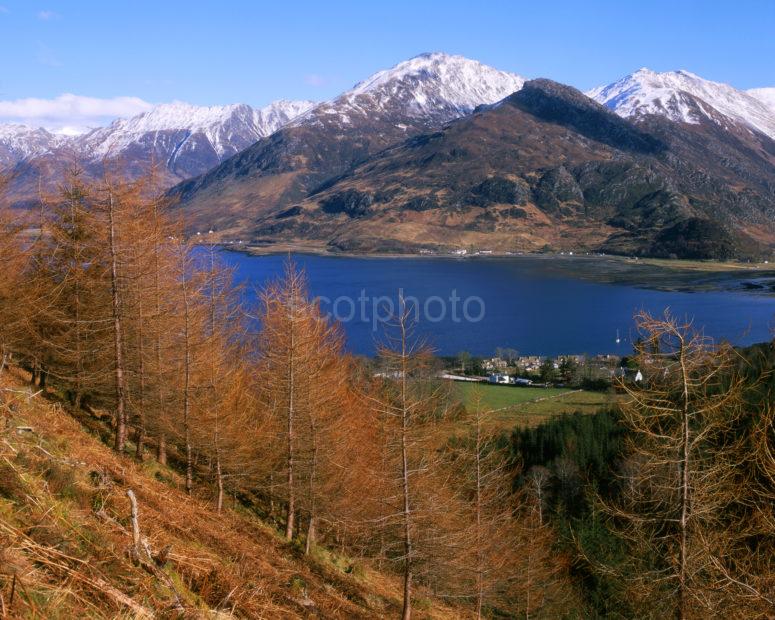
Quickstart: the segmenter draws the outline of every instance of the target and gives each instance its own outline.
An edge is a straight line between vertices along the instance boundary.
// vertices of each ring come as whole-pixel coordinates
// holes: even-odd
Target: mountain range
[[[77,136],[58,135],[41,128],[31,128],[20,125],[0,125],[0,169],[11,176],[11,193],[16,202],[30,202],[36,199],[39,179],[48,180],[50,186],[62,177],[66,169],[77,163],[86,173],[99,174],[105,162],[120,164],[122,173],[134,178],[147,171],[152,164],[158,167],[161,186],[168,187],[180,181],[203,173],[278,129],[314,106],[314,102],[281,100],[259,109],[243,104],[202,107],[179,102],[159,105],[135,117],[117,120],[107,127],[96,128]]]
[[[280,243],[324,251],[443,252],[467,246],[500,252],[554,249],[707,258],[767,256],[775,245],[775,87],[741,91],[684,71],[658,73],[644,69],[586,93],[546,79],[529,80],[459,56],[435,53],[418,56],[374,75],[327,103],[281,101],[259,110],[243,105],[203,108],[177,103],[158,106],[146,113],[76,137],[56,136],[42,129],[0,125],[0,168],[13,173],[12,197],[21,203],[33,200],[34,178],[78,159],[89,171],[108,161],[122,161],[135,176],[154,161],[163,168],[162,182],[177,200],[193,230],[214,229],[223,241],[238,239],[269,246]]]

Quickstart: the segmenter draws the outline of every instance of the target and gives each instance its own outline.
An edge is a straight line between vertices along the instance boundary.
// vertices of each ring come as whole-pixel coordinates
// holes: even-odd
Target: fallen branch
[[[51,459],[69,466],[74,467],[86,467],[86,462],[72,460],[58,457],[52,454],[43,448],[39,445],[33,446],[46,456]]]
[[[139,514],[137,500],[132,489],[128,489],[126,493],[130,501],[130,516],[132,531],[132,546],[129,552],[131,559],[145,570],[164,584],[174,594],[174,607],[180,611],[186,611],[180,596],[170,577],[160,568],[166,561],[169,556],[171,546],[166,546],[157,556],[153,555],[149,542],[141,534],[139,523]]]
[[[119,590],[115,588],[105,581],[93,576],[90,580],[93,586],[99,589],[117,603],[128,608],[139,618],[153,618],[154,616],[152,612],[138,603],[133,599]]]

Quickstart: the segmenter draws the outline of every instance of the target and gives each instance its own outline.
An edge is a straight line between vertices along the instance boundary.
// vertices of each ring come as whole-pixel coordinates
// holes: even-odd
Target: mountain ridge
[[[775,139],[775,107],[771,107],[759,98],[768,96],[765,88],[757,97],[749,91],[741,91],[727,84],[711,81],[685,70],[658,73],[646,68],[642,68],[610,84],[587,91],[587,95],[610,108],[621,116],[629,118],[650,114],[662,115],[674,121],[692,124],[699,123],[702,116],[710,116],[707,106],[726,116],[743,123]],[[699,107],[686,97],[687,93],[703,103]]]
[[[488,244],[498,231],[511,230],[513,244],[501,239],[493,244],[503,249],[580,248],[622,252],[663,252],[653,244],[674,234],[710,237],[713,253],[746,255],[775,244],[770,218],[775,194],[775,88],[742,91],[684,70],[660,73],[644,68],[585,94],[572,87],[541,78],[530,81],[461,56],[436,52],[421,54],[373,74],[336,97],[320,103],[280,101],[259,111],[240,104],[199,109],[176,101],[81,136],[82,150],[68,149],[70,138],[22,128],[0,128],[0,163],[26,151],[32,154],[13,169],[12,191],[20,186],[31,196],[41,173],[54,176],[64,157],[86,159],[94,164],[114,158],[125,161],[130,175],[138,176],[152,164],[163,164],[162,188],[167,186],[192,231],[214,229],[219,238],[276,243],[330,243],[335,252],[354,248],[372,252],[382,244],[376,231],[357,242],[352,236],[381,204],[396,206],[395,195],[406,199],[393,217],[404,218],[412,211],[420,229],[433,227],[436,248],[465,243]],[[493,222],[489,211],[482,220],[460,211],[505,197],[511,214],[523,222]],[[392,219],[380,230],[389,251],[415,247],[396,242]],[[497,119],[510,107],[512,121],[522,123],[527,133],[520,137]],[[471,133],[442,152],[435,148],[463,130]],[[445,186],[437,186],[443,169],[459,168],[456,178],[444,178]],[[630,200],[641,186],[653,188],[652,195]],[[350,225],[338,228],[330,221],[345,214]],[[535,234],[551,224],[557,234]],[[47,139],[59,146],[45,152]],[[526,220],[541,225],[525,231]],[[380,187],[390,177],[393,187]]]
[[[42,128],[33,129],[22,125],[0,125],[0,171],[11,176],[9,191],[16,203],[33,203],[37,198],[41,184],[45,191],[54,191],[57,183],[74,164],[82,168],[86,174],[99,175],[105,162],[117,162],[126,176],[136,178],[156,166],[161,186],[166,188],[192,176],[200,174],[273,132],[313,107],[314,102],[280,100],[261,108],[254,108],[245,104],[235,104],[224,106],[197,106],[180,102],[160,104],[145,112],[75,136],[55,134]]]
[[[282,241],[299,246],[308,244],[344,252],[390,252],[449,251],[472,246],[498,252],[535,251],[545,249],[717,258],[756,255],[775,240],[775,206],[767,193],[775,184],[775,143],[762,133],[753,133],[741,125],[725,130],[712,118],[677,131],[674,121],[654,115],[632,120],[624,118],[572,88],[543,78],[526,82],[522,89],[493,106],[486,106],[435,131],[411,138],[371,157],[289,209],[268,211],[253,224],[252,236],[259,245]]]
[[[187,206],[186,211],[192,225],[231,231],[244,230],[261,211],[302,199],[321,185],[380,151],[419,133],[440,127],[450,121],[470,113],[480,105],[494,103],[521,87],[525,80],[521,76],[497,70],[470,59],[441,53],[429,53],[412,58],[356,84],[354,88],[331,100],[320,104],[291,123],[199,177],[185,181],[171,190],[172,195]],[[204,204],[210,205],[211,219],[205,212]],[[192,198],[198,205],[191,206]]]

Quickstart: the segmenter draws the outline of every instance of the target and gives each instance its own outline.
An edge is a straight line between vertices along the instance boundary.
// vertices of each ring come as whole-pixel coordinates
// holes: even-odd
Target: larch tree
[[[384,545],[387,558],[398,565],[403,578],[402,619],[407,620],[412,616],[412,597],[415,584],[424,583],[432,588],[443,583],[439,576],[449,574],[450,561],[455,552],[453,522],[459,507],[439,452],[437,424],[445,419],[447,410],[441,391],[430,378],[432,357],[429,349],[413,336],[415,308],[407,305],[401,297],[393,326],[379,352],[382,368],[378,384],[374,386],[371,396],[375,427],[381,430],[382,457],[374,464],[382,470],[377,501],[379,517],[374,522]]]
[[[176,257],[175,274],[177,285],[175,306],[178,318],[174,326],[175,338],[173,349],[177,359],[173,362],[177,370],[174,384],[177,392],[174,407],[172,429],[183,443],[185,470],[185,489],[188,494],[192,494],[194,470],[194,425],[199,393],[204,379],[202,373],[204,366],[203,345],[205,341],[207,314],[207,307],[203,297],[203,290],[206,285],[204,275],[195,269],[190,245],[179,238],[176,241]]]
[[[259,386],[258,391],[260,406],[272,421],[270,443],[276,447],[263,457],[270,466],[264,482],[272,496],[280,496],[286,506],[285,535],[288,540],[293,539],[298,515],[303,514],[307,519],[306,535],[308,548],[314,541],[319,512],[324,511],[328,495],[325,490],[334,461],[330,456],[335,444],[331,436],[342,414],[348,369],[342,355],[342,339],[340,331],[322,315],[317,303],[309,298],[305,275],[289,260],[285,264],[283,277],[260,293],[260,332],[256,343]],[[281,472],[282,480],[276,480],[274,472]]]
[[[491,413],[481,405],[481,392],[475,396],[466,423],[468,429],[467,436],[453,439],[448,446],[450,463],[462,505],[459,516],[457,553],[454,564],[459,596],[473,601],[477,618],[481,618],[486,607],[507,607],[510,586],[514,579],[515,555],[521,552],[516,543],[514,517],[513,472],[509,465],[504,447],[498,444],[498,436],[487,430],[486,422]]]
[[[0,176],[0,263],[3,267],[0,271],[0,374],[6,366],[11,355],[20,351],[28,311],[27,306],[29,304],[27,279],[30,263],[30,253],[24,238],[24,227],[21,218],[6,204],[4,191],[6,180]]]
[[[106,350],[105,341],[106,314],[104,237],[100,220],[93,207],[93,189],[83,182],[78,171],[73,169],[62,189],[59,202],[51,209],[50,240],[52,246],[50,266],[52,272],[51,291],[54,295],[48,316],[49,326],[60,328],[50,344],[58,351],[57,362],[49,362],[49,372],[55,373],[58,380],[67,387],[72,405],[78,408],[85,393],[93,392],[99,387]]]
[[[151,382],[154,387],[149,404],[150,417],[146,414],[144,422],[147,428],[155,435],[157,444],[156,456],[159,463],[166,465],[167,459],[167,411],[170,398],[171,368],[172,325],[174,320],[171,308],[175,306],[174,300],[177,287],[174,265],[177,259],[175,237],[178,228],[168,215],[168,202],[158,198],[152,201],[148,220],[151,226],[150,235],[152,242],[151,273],[148,284],[150,291],[148,304],[153,317],[147,329],[151,352],[150,372],[152,376]]]
[[[31,246],[32,258],[27,286],[30,296],[30,313],[26,322],[25,353],[34,359],[42,382],[48,374],[62,387],[72,404],[79,408],[83,399],[99,399],[106,380],[105,367],[109,360],[109,323],[104,226],[102,215],[96,207],[95,187],[83,181],[78,170],[72,169],[56,194],[41,199],[46,211],[40,222],[41,233]]]
[[[618,500],[599,503],[613,529],[630,548],[629,563],[614,573],[625,579],[632,599],[638,602],[645,616],[686,618],[739,617],[754,586],[748,575],[736,573],[733,554],[739,526],[730,510],[742,490],[738,476],[740,463],[734,431],[745,412],[742,381],[734,374],[735,354],[730,346],[712,344],[701,335],[667,314],[662,319],[640,314],[639,325],[644,337],[637,361],[644,374],[643,383],[623,385],[628,397],[622,408],[623,421],[629,432],[627,478],[623,482]]]
[[[249,357],[244,349],[245,332],[238,290],[232,283],[232,270],[220,264],[215,246],[211,245],[200,252],[198,268],[201,272],[202,284],[201,302],[205,316],[201,341],[197,347],[197,354],[202,358],[198,373],[200,377],[197,401],[193,413],[194,441],[198,448],[210,461],[216,485],[216,510],[222,511],[224,496],[224,482],[229,473],[243,469],[234,460],[240,443],[245,441],[244,418],[254,405],[247,375]]]

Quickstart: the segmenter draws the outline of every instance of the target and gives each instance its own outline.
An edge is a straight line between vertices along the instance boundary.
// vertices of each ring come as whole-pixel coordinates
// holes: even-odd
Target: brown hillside
[[[299,549],[281,540],[273,529],[236,504],[218,516],[209,497],[188,498],[178,487],[178,474],[151,461],[140,465],[111,451],[56,402],[34,392],[17,376],[6,374],[0,380],[0,580],[0,602],[4,617],[70,618],[175,617],[208,618],[393,618],[400,608],[399,583],[361,563],[319,550],[311,560],[303,559]],[[132,545],[129,499],[126,492],[131,489],[138,497],[140,530],[156,555],[169,547],[169,557],[164,565],[148,571],[131,561],[128,551]],[[459,618],[461,613],[434,602],[434,612],[418,613],[419,618]]]

